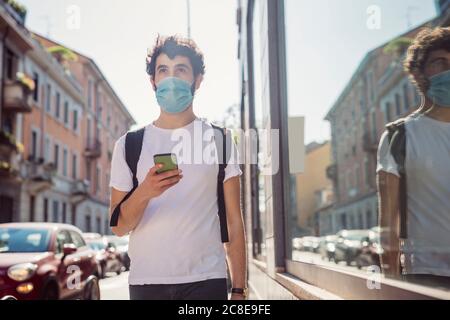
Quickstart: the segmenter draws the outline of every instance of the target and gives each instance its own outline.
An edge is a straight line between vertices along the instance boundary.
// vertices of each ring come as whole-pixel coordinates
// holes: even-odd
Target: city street
[[[108,274],[105,279],[100,280],[100,286],[101,300],[129,300],[128,279],[129,272],[122,272],[118,277],[113,273]],[[249,300],[256,300],[258,299],[254,292],[250,289],[249,296]]]
[[[128,276],[129,272],[124,272],[117,276],[112,273],[104,279],[100,280],[100,286],[101,300],[129,300],[128,281]]]
[[[303,1],[293,0],[164,0],[119,2],[71,0],[0,0],[0,231],[0,301],[109,300],[162,299],[182,300],[177,314],[182,317],[211,315],[211,308],[190,306],[192,300],[219,298],[225,315],[274,315],[275,309],[261,313],[274,300],[450,300],[450,43],[450,0]],[[365,314],[385,311],[377,306]],[[229,299],[257,301],[242,304]]]

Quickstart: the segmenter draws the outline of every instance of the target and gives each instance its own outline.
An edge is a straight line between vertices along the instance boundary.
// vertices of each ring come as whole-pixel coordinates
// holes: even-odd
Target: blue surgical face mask
[[[157,85],[156,96],[158,103],[165,112],[172,113],[179,113],[185,111],[191,104],[193,100],[192,85],[188,82],[178,78],[174,77],[168,77],[161,81]]]
[[[443,72],[438,74],[430,78],[430,87],[426,95],[436,104],[443,107],[450,107],[450,70]]]

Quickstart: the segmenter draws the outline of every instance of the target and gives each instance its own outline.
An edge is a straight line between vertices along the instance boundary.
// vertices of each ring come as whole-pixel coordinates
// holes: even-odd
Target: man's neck
[[[426,112],[425,111],[425,115],[433,119],[444,122],[450,122],[450,108],[446,107],[437,106],[435,105]]]
[[[185,111],[181,113],[173,114],[161,112],[157,120],[154,121],[153,124],[158,127],[164,129],[175,129],[183,127],[187,125],[193,121],[197,118],[193,111],[192,106]]]

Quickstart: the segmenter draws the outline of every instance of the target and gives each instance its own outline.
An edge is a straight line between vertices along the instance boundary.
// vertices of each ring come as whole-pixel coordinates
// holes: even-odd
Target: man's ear
[[[203,80],[203,76],[204,75],[200,74],[196,77],[195,84],[195,91],[197,91],[200,87]]]
[[[156,85],[154,79],[154,77],[152,76],[150,76],[150,80],[153,90],[155,91],[157,90]]]

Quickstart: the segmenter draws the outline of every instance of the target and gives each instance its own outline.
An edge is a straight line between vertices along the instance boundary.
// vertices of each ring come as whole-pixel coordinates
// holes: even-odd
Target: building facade
[[[296,187],[297,209],[297,224],[299,228],[298,236],[315,236],[320,234],[318,228],[316,221],[316,211],[327,205],[333,201],[333,192],[332,183],[326,175],[326,168],[330,165],[331,153],[331,143],[328,141],[323,143],[312,143],[306,146],[305,164],[305,168],[303,173],[297,175]]]
[[[79,148],[81,157],[75,156],[79,161],[78,165],[81,179],[76,179],[77,187],[87,191],[84,195],[76,190],[77,195],[73,210],[76,211],[74,223],[84,230],[102,233],[110,233],[109,222],[109,201],[110,193],[109,189],[110,165],[114,143],[120,136],[126,133],[135,122],[122,102],[109,84],[105,77],[94,61],[88,57],[77,52],[73,51],[77,58],[67,62],[66,70],[79,82],[85,107],[82,111],[79,124],[80,130]],[[34,36],[44,48],[65,47],[58,43],[33,32]]]
[[[13,208],[1,221],[48,221],[74,224],[84,231],[106,234],[111,233],[109,226],[109,180],[110,164],[114,142],[134,124],[134,120],[93,60],[40,35],[25,30],[27,39],[31,45],[29,50],[18,59],[17,70],[29,75],[34,81],[35,87],[29,98],[30,106],[27,113],[17,113],[11,122],[13,126],[4,125],[3,129],[10,131],[23,146],[23,150],[13,157],[13,162],[17,170],[17,174],[3,177],[1,182],[13,180],[17,182],[17,189],[9,192],[14,195]],[[63,59],[62,52],[70,52],[72,59]],[[2,187],[2,193],[8,189]]]
[[[34,48],[28,30],[24,27],[25,19],[9,5],[2,1],[0,5],[0,74],[1,78],[0,93],[0,206],[1,210],[0,217],[0,223],[10,221],[17,218],[20,214],[20,203],[21,185],[19,160],[23,147],[20,137],[20,130],[17,130],[17,122],[24,114],[29,115],[32,110],[32,91],[30,87],[17,79],[17,72],[23,71],[25,56]]]

